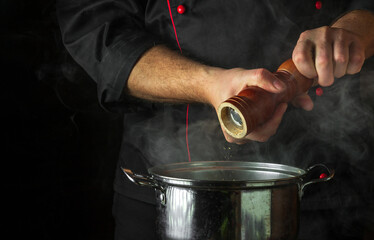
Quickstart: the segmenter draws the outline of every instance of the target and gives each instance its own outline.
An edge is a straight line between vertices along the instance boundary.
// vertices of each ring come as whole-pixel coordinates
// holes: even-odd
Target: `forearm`
[[[341,28],[349,31],[358,35],[364,45],[365,49],[365,58],[368,58],[374,55],[374,13],[364,10],[354,10],[341,17],[337,21],[332,24],[332,27],[337,28]]]
[[[140,98],[154,101],[171,102],[197,102],[210,103],[208,90],[214,80],[214,76],[220,69],[204,65],[186,58],[180,54],[169,49],[164,46],[155,46],[146,52],[139,60],[134,67],[128,79],[127,86],[125,90],[127,94]]]

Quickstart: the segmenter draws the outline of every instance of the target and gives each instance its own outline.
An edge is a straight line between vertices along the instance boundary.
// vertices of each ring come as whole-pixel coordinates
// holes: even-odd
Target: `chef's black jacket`
[[[155,203],[153,190],[129,182],[118,167],[124,166],[138,173],[145,173],[147,168],[159,164],[188,161],[186,142],[186,104],[169,104],[155,103],[133,98],[124,94],[127,79],[134,65],[146,50],[158,44],[163,44],[186,56],[204,64],[226,68],[242,67],[247,69],[264,68],[274,71],[285,60],[290,58],[300,33],[306,30],[330,24],[343,13],[353,9],[373,9],[373,1],[357,1],[331,0],[321,1],[321,8],[316,7],[316,1],[282,0],[233,0],[229,1],[203,0],[61,0],[57,2],[57,11],[64,44],[77,63],[81,65],[97,84],[98,98],[104,109],[124,113],[122,145],[114,187],[116,192],[149,203]],[[302,209],[325,209],[367,205],[372,186],[370,158],[372,158],[371,131],[372,116],[368,113],[359,96],[358,76],[348,76],[337,80],[333,86],[325,88],[322,97],[315,96],[313,88],[309,93],[315,101],[314,111],[308,112],[289,106],[277,134],[265,143],[251,143],[240,146],[225,142],[214,109],[204,104],[189,104],[188,132],[189,148],[192,161],[203,160],[229,160],[276,162],[306,168],[316,163],[324,163],[336,170],[336,177],[330,182],[308,187],[302,201]],[[184,12],[177,11],[179,5],[184,5]]]

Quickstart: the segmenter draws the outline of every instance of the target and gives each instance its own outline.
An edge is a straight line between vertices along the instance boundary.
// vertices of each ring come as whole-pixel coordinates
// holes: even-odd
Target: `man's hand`
[[[335,78],[339,78],[347,74],[353,74],[358,73],[361,69],[365,59],[365,48],[363,43],[358,35],[341,28],[334,28],[325,26],[315,29],[306,31],[302,33],[294,49],[292,58],[299,71],[305,76],[309,78],[318,78],[319,85],[324,86],[329,86],[333,84]]]
[[[282,82],[271,73],[264,69],[260,69],[248,70],[236,68],[232,69],[224,69],[216,67],[207,66],[190,60],[173,51],[163,46],[155,46],[144,54],[133,69],[128,81],[126,90],[127,94],[137,97],[154,101],[173,102],[199,102],[211,104],[216,110],[222,102],[235,95],[248,86],[257,86],[269,92],[278,93],[284,90],[285,86]],[[287,104],[280,104],[273,115],[271,119],[253,131],[244,139],[239,140],[231,137],[223,130],[225,136],[227,141],[240,144],[250,140],[261,141],[265,141],[276,132],[278,126],[287,107]]]
[[[155,46],[144,53],[132,70],[125,89],[126,93],[133,96],[153,101],[172,102],[199,102],[212,104],[215,109],[225,100],[237,94],[247,86],[257,86],[269,92],[278,93],[284,89],[283,84],[268,71],[263,69],[248,70],[240,69],[223,69],[204,65],[186,58],[164,46]],[[339,19],[333,26],[320,28],[303,33],[295,49],[293,57],[296,66],[303,75],[312,78],[317,78],[322,86],[332,85],[335,77],[340,77],[346,73],[351,74],[361,70],[364,59],[374,55],[374,15],[368,11],[352,11]],[[244,139],[239,140],[232,138],[224,132],[227,141],[240,144],[250,140],[265,141],[276,132],[287,106],[286,104],[280,104],[275,111],[271,119],[253,131]],[[308,110],[313,109],[313,104],[308,95],[302,94],[295,99],[294,104]]]
[[[348,13],[340,18],[330,27],[326,26],[311,30],[306,31],[302,33],[294,49],[292,58],[298,70],[307,77],[312,78],[318,78],[318,83],[322,86],[329,86],[333,84],[335,78],[339,78],[347,74],[354,74],[360,71],[366,58],[371,57],[374,53],[374,13],[364,10],[356,10]]]
[[[235,68],[237,69],[221,70],[216,70],[215,80],[209,92],[207,92],[209,101],[215,108],[217,110],[219,105],[224,101],[233,96],[238,94],[240,91],[249,86],[256,86],[272,93],[280,93],[285,89],[285,85],[269,71],[265,69],[258,69],[248,70]],[[271,136],[275,134],[283,115],[287,108],[287,104],[283,103],[278,106],[273,115],[272,118],[257,128],[243,139],[235,139],[226,133],[221,126],[222,130],[227,141],[233,143],[242,144],[251,140],[262,142],[267,141]]]
[[[347,74],[353,74],[358,73],[361,69],[365,60],[374,54],[374,13],[364,10],[356,10],[348,13],[340,18],[330,27],[326,26],[311,30],[306,31],[302,33],[294,49],[292,58],[298,70],[307,77],[317,79],[320,86],[331,86],[334,82],[334,78],[339,78]],[[305,105],[310,107],[303,109],[310,110],[313,108],[313,103],[307,94],[302,94],[294,99],[293,104],[297,106]]]

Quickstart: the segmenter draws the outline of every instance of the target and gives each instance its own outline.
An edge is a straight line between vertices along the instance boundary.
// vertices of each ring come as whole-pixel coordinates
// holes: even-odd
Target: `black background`
[[[6,223],[3,227],[10,239],[22,239],[26,237],[38,239],[113,239],[113,221],[111,213],[113,194],[112,186],[120,140],[121,117],[112,113],[104,112],[99,106],[96,99],[95,83],[73,61],[62,46],[55,14],[54,0],[14,0],[1,2],[0,41],[2,145],[2,206],[4,210],[2,216]]]
[[[113,239],[114,225],[111,211],[113,196],[113,181],[121,136],[121,116],[103,111],[97,103],[95,83],[87,75],[71,58],[62,45],[55,13],[54,0],[2,0],[0,4],[0,26],[1,126],[1,188],[2,210],[1,215],[5,222],[3,235],[11,239],[35,238],[40,239]]]

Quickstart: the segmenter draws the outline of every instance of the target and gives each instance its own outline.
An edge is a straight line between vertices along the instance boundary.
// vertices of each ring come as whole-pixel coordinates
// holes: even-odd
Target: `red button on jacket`
[[[183,5],[179,5],[177,8],[177,12],[180,14],[183,14],[185,11],[185,7]]]
[[[317,10],[318,8],[318,10],[322,8],[322,2],[320,1],[316,1],[315,6]]]

